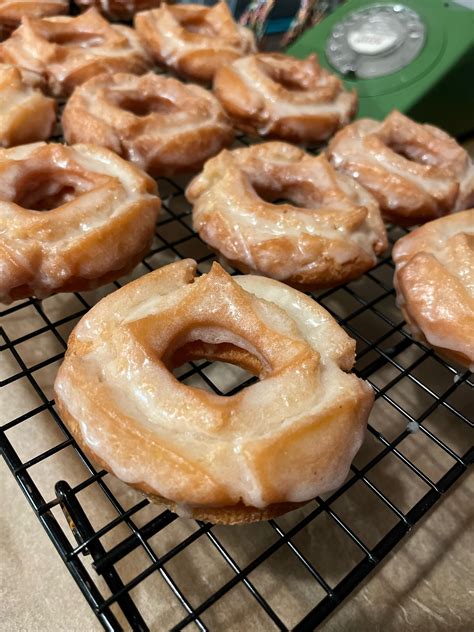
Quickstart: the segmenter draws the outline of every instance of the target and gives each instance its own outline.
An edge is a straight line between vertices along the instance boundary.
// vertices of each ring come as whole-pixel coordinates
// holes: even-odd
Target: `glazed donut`
[[[383,214],[388,221],[405,226],[423,223],[456,210],[462,210],[474,205],[474,169],[468,154],[456,141],[443,131],[433,126],[418,124],[397,111],[393,111],[383,122],[367,119],[358,120],[339,132],[329,144],[328,155],[336,168],[354,177],[377,198]]]
[[[157,7],[161,4],[161,0],[75,0],[75,4],[84,9],[94,7],[107,17],[118,20],[124,20],[131,19],[136,12],[152,9]]]
[[[55,292],[87,290],[109,282],[130,271],[146,253],[151,242],[160,205],[154,180],[107,149],[85,145],[70,147],[57,144],[37,143],[0,151],[0,301],[6,302],[30,296],[45,297]]]
[[[164,3],[157,9],[137,14],[135,18],[135,27],[140,37],[157,62],[189,78],[202,82],[210,82],[219,66],[228,64],[237,58],[255,51],[256,47],[253,34],[250,30],[235,23],[226,2],[222,1],[211,7],[206,7],[194,4],[170,6]]]
[[[73,89],[91,77],[104,72],[132,72],[140,74],[146,71],[150,64],[150,60],[142,47],[133,29],[122,25],[110,25],[95,9],[91,9],[78,17],[58,17],[39,19],[25,18],[21,26],[4,42],[0,45],[0,56],[6,61],[36,72],[44,76],[52,93],[57,96],[68,96]]]
[[[338,129],[348,123],[355,113],[357,105],[357,93],[346,91],[338,78],[320,67],[314,54],[303,60],[277,53],[261,53],[238,59],[229,65],[218,68],[214,80],[214,92],[228,113],[245,133],[268,136],[305,144],[315,144],[327,139]]]
[[[7,30],[11,31],[20,25],[22,18],[27,17],[39,18],[49,16],[53,16],[67,13],[69,5],[68,0],[0,0],[0,28],[3,26]]]
[[[394,281],[397,292],[397,302],[414,336],[421,341],[429,344],[446,357],[474,371],[474,208],[432,221],[410,233],[396,242],[392,254],[396,267]]]
[[[318,288],[329,287],[355,279],[376,264],[376,256],[387,248],[387,240],[385,230],[375,199],[352,179],[337,173],[323,155],[315,157],[292,145],[280,142],[269,142],[246,148],[223,152],[207,162],[202,173],[193,180],[186,191],[187,198],[193,205],[193,221],[195,229],[203,240],[220,253],[235,267],[245,272],[256,272],[302,288]],[[284,204],[274,204],[278,200],[285,200]]]
[[[9,65],[0,63],[0,147],[7,147],[49,138],[53,130],[56,118],[55,113],[56,108],[54,100],[46,97],[27,80],[23,78],[19,68]]]
[[[343,483],[354,456],[362,442],[373,395],[370,385],[349,372],[354,362],[355,343],[323,308],[310,298],[276,281],[254,276],[231,277],[215,262],[207,275],[195,277],[196,262],[186,259],[149,273],[103,299],[84,316],[69,338],[68,350],[55,382],[56,400],[61,416],[80,445],[91,458],[122,480],[188,517],[229,524],[264,519],[281,514]],[[239,365],[259,376],[262,380],[227,398],[179,383],[170,370],[185,361],[205,357]]]
[[[142,76],[121,73],[113,75],[102,75],[91,79],[76,89],[66,106],[62,120],[65,137],[68,143],[93,142],[111,149],[155,176],[171,175],[180,171],[196,170],[201,167],[205,160],[233,141],[234,132],[218,101],[210,92],[196,85],[186,85],[175,79],[150,73]]]

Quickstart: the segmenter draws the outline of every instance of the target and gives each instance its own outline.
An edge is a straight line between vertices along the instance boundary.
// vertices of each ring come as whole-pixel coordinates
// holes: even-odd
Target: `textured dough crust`
[[[91,79],[76,89],[66,105],[62,119],[65,138],[70,143],[85,142],[107,147],[157,177],[185,171],[196,171],[209,158],[233,141],[234,132],[217,99],[205,89],[191,84],[186,85],[175,79],[150,73],[139,77],[130,74],[121,73],[113,75],[102,75]]]
[[[474,208],[430,222],[397,241],[393,250],[393,259],[396,265],[394,281],[397,292],[397,301],[409,326],[416,337],[432,346],[442,354],[474,371]]]
[[[263,508],[259,508],[247,506],[242,503],[220,507],[192,507],[183,503],[177,503],[158,495],[142,481],[138,484],[128,483],[142,493],[152,502],[163,505],[181,517],[194,519],[217,524],[229,525],[249,523],[272,519],[301,507],[307,502],[295,503],[275,503]],[[109,464],[98,456],[83,439],[78,421],[71,415],[66,407],[59,404],[60,415],[84,453],[100,469],[110,470]]]
[[[151,66],[151,61],[142,47],[134,30],[126,26],[109,23],[93,8],[78,17],[25,18],[21,26],[4,42],[0,45],[0,57],[5,61],[41,74],[46,80],[50,90],[55,96],[68,96],[76,86],[83,83],[88,79],[103,72],[127,72],[142,74]]]
[[[383,122],[367,119],[359,119],[339,132],[328,145],[328,154],[334,166],[339,170],[355,178],[377,198],[382,212],[386,219],[397,224],[409,226],[432,220],[456,210],[461,210],[474,206],[474,168],[468,154],[456,141],[443,131],[433,126],[419,124],[394,110]]]
[[[217,69],[230,63],[240,57],[257,51],[252,31],[236,23],[226,3],[222,1],[210,8],[194,4],[170,6],[164,3],[158,9],[140,13],[135,18],[135,27],[141,39],[158,63],[194,80],[207,83],[211,82]]]
[[[294,146],[279,142],[269,142],[242,149],[224,151],[207,162],[202,173],[193,180],[187,189],[186,196],[193,205],[193,224],[202,239],[234,266],[245,273],[254,272],[283,281],[296,287],[307,289],[329,287],[355,279],[375,265],[377,256],[387,248],[387,240],[385,230],[375,199],[353,180],[336,172],[323,155],[315,157]],[[289,200],[281,204],[274,204],[278,199]]]
[[[68,12],[69,4],[68,0],[0,0],[0,29],[2,25],[11,30],[19,26],[23,18],[27,17],[32,18],[39,18],[64,14]]]
[[[130,20],[137,12],[156,8],[161,5],[161,0],[75,0],[75,4],[84,9],[94,7],[103,14],[108,17],[117,20]]]
[[[45,140],[51,135],[56,121],[56,105],[54,100],[43,95],[41,91],[32,85],[28,78],[23,78],[19,68],[6,64],[0,64],[0,147],[8,147],[36,141]]]
[[[65,146],[57,144],[37,143],[0,151],[0,301],[6,302],[30,296],[45,297],[55,292],[87,290],[109,282],[131,270],[147,252],[151,242],[160,205],[155,182],[145,174],[108,150],[88,145]]]
[[[279,53],[261,53],[235,60],[232,64],[220,67],[215,75],[213,88],[216,95],[228,113],[245,133],[272,137],[309,145],[318,143],[332,136],[336,130],[347,124],[354,115],[357,107],[357,97],[355,92],[347,92],[338,78],[319,66],[314,54],[303,60]]]
[[[164,267],[129,284],[100,301],[81,321],[70,337],[66,356],[54,384],[59,411],[75,438],[98,463],[132,486],[178,509],[181,514],[230,524],[264,518],[285,511],[343,483],[351,461],[361,444],[374,393],[365,382],[348,373],[353,363],[355,344],[324,309],[308,297],[280,283],[260,277],[231,277],[216,263],[208,274],[195,278],[195,261],[185,260]],[[252,358],[261,380],[232,396],[223,397],[179,383],[169,370],[184,357],[176,352],[191,344],[191,354],[205,353],[206,357],[230,359],[229,352],[239,364],[249,366],[243,358]]]

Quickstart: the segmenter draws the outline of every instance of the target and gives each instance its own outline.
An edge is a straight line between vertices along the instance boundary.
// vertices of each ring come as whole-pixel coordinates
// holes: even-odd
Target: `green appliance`
[[[474,132],[474,10],[467,8],[470,0],[447,1],[437,0],[404,0],[397,2],[390,0],[348,0],[317,25],[303,34],[286,52],[302,59],[312,52],[317,54],[322,65],[343,78],[348,88],[356,88],[359,96],[359,116],[382,119],[395,107],[418,121],[432,123],[457,136]]]

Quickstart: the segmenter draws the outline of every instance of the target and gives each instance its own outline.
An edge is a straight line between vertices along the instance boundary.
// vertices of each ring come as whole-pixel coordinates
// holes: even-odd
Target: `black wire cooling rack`
[[[154,615],[149,603],[172,614],[159,626],[179,630],[192,623],[202,630],[218,628],[230,594],[250,601],[239,614],[244,629],[254,620],[266,629],[312,630],[360,583],[461,476],[473,459],[467,404],[472,380],[469,372],[459,373],[446,361],[411,337],[395,304],[392,261],[388,255],[358,281],[313,295],[358,342],[356,373],[371,383],[377,395],[366,440],[351,468],[350,476],[339,490],[279,519],[250,526],[224,527],[186,520],[149,502],[103,471],[96,469],[73,440],[56,411],[50,388],[73,326],[99,298],[131,279],[127,278],[94,292],[58,295],[42,301],[28,299],[2,310],[1,349],[8,375],[1,381],[2,391],[18,390],[18,407],[0,428],[0,449],[10,469],[63,560],[101,623],[107,630],[147,630]],[[152,250],[134,273],[133,278],[179,258],[194,256],[200,272],[207,272],[214,257],[191,229],[190,209],[183,196],[183,181],[159,180],[163,206]],[[251,383],[239,369],[223,387],[224,366],[202,360],[182,367],[180,379],[225,395]],[[43,440],[30,446],[25,439],[32,429],[35,423]],[[154,577],[144,600],[139,587]],[[390,228],[391,242],[402,234],[401,229]],[[62,455],[59,470],[53,461]]]
[[[278,519],[251,525],[224,527],[180,518],[148,500],[91,463],[73,439],[56,411],[51,387],[72,328],[96,301],[130,280],[177,259],[193,257],[201,274],[209,270],[214,256],[192,230],[191,209],[184,197],[184,179],[159,179],[163,207],[151,252],[129,277],[92,292],[57,295],[44,300],[29,299],[15,303],[0,312],[1,392],[8,404],[0,414],[0,448],[7,465],[96,616],[106,630],[182,629],[189,626],[205,630],[236,626],[241,629],[313,630],[363,581],[468,468],[474,462],[469,405],[472,374],[458,371],[441,357],[412,338],[395,303],[392,260],[388,255],[358,281],[313,295],[357,341],[356,374],[370,382],[377,394],[365,442],[355,459],[345,484],[336,491]],[[253,381],[239,369],[203,360],[180,367],[179,379],[222,395],[233,394]],[[389,228],[391,244],[403,234],[402,229]],[[242,137],[235,146],[249,144]]]

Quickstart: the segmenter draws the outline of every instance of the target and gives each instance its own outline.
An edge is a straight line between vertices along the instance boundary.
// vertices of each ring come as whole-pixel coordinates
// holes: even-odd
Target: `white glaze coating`
[[[365,260],[359,273],[375,264],[377,255],[386,248],[385,231],[375,199],[353,180],[336,172],[323,156],[314,157],[291,145],[277,142],[271,142],[249,148],[223,152],[206,163],[203,173],[195,178],[187,189],[186,195],[193,204],[193,225],[204,240],[230,260],[243,264],[246,269],[259,272],[276,279],[294,282],[303,274],[307,285],[328,285],[342,281],[354,274],[354,261]],[[288,204],[276,205],[261,198],[255,190],[262,189],[272,192],[272,198],[290,198]],[[285,254],[274,248],[285,241]],[[324,271],[318,271],[323,261],[325,266]]]
[[[418,124],[397,111],[393,111],[383,122],[367,119],[359,119],[339,132],[328,145],[328,156],[337,169],[354,177],[377,198],[383,213],[388,220],[405,225],[412,225],[431,220],[451,212],[471,207],[474,203],[474,170],[468,153],[449,135],[435,126]]]
[[[139,41],[138,37],[133,29],[119,24],[110,24],[93,8],[78,17],[62,16],[40,19],[27,18],[11,37],[0,45],[0,55],[7,61],[40,74],[45,78],[52,93],[59,96],[69,94],[75,87],[94,75],[109,71],[116,71],[143,73],[150,67],[151,61]]]
[[[55,122],[55,104],[53,100],[46,97],[35,87],[37,77],[23,77],[19,69],[13,66],[0,63],[0,146],[7,147],[19,144],[47,139],[52,132]]]
[[[397,291],[397,301],[414,335],[419,339],[427,342],[474,371],[474,210],[471,209],[427,223],[398,241],[393,249],[393,258],[396,265],[394,284]]]
[[[309,298],[277,282],[253,276],[237,277],[234,281],[216,265],[208,275],[194,279],[194,263],[186,260],[151,273],[101,301],[78,325],[69,344],[82,351],[67,356],[54,385],[63,415],[83,444],[122,480],[185,506],[225,506],[240,502],[259,509],[275,502],[301,502],[341,484],[360,445],[373,396],[369,385],[347,373],[354,360],[354,344],[326,311]],[[229,398],[219,397],[178,383],[160,360],[169,347],[197,337],[218,343],[225,340],[253,352],[256,344],[268,363],[260,382]],[[95,395],[86,388],[84,380],[100,389]]]
[[[86,145],[68,147],[54,144],[36,143],[0,151],[0,265],[2,272],[0,279],[0,301],[9,302],[18,290],[22,295],[43,297],[59,290],[71,280],[81,279],[84,287],[94,287],[104,274],[120,271],[141,254],[151,238],[160,204],[154,182],[143,173],[108,150]]]

